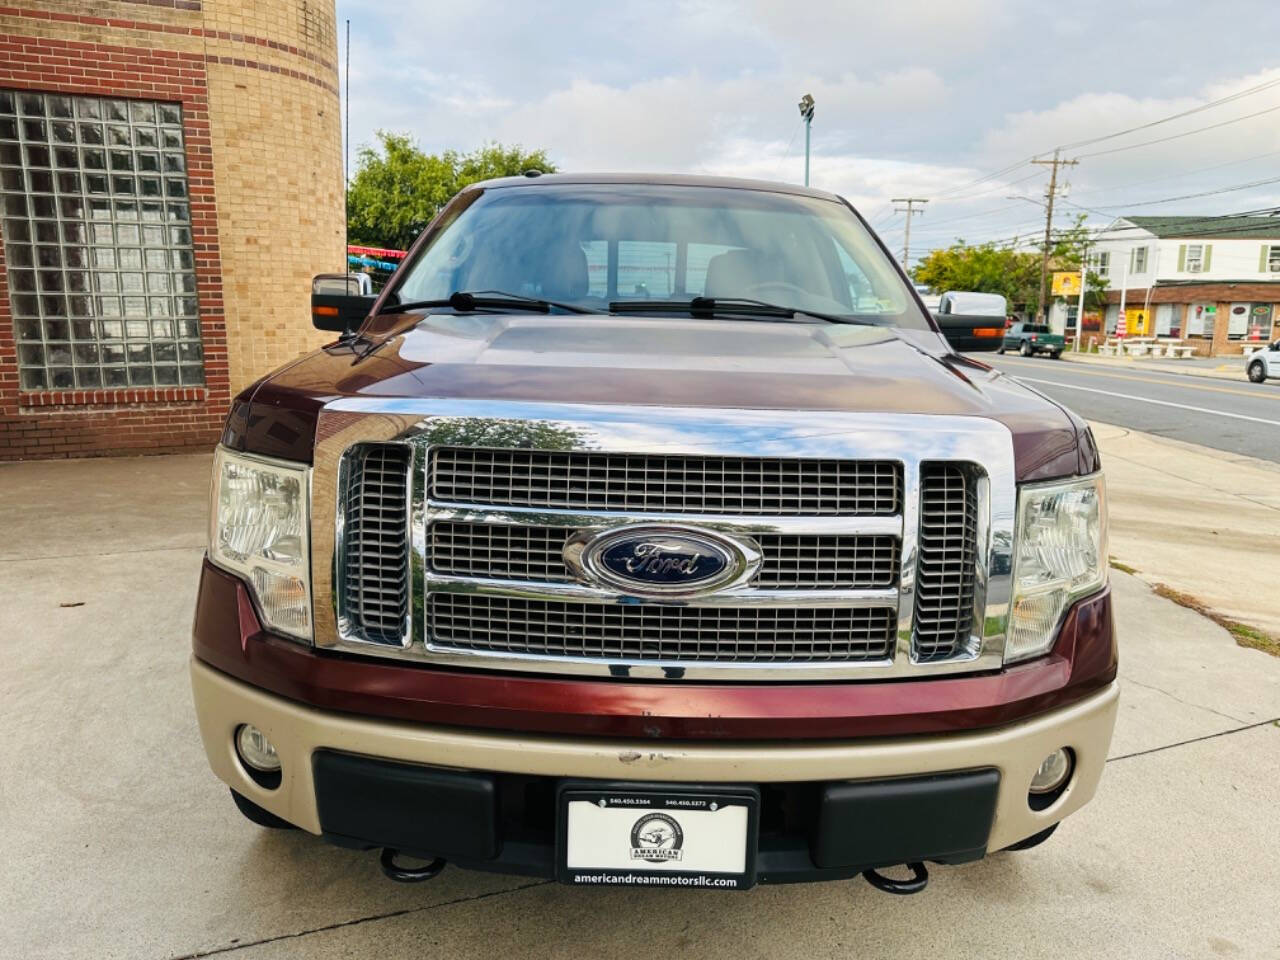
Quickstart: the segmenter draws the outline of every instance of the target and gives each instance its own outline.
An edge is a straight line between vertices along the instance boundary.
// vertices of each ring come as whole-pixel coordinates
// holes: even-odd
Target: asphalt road
[[[1280,381],[1270,380],[1263,384],[1250,384],[1241,373],[1241,382],[1143,370],[1110,370],[1067,361],[989,354],[978,357],[1074,410],[1085,419],[1114,424],[1230,452],[1280,463]]]

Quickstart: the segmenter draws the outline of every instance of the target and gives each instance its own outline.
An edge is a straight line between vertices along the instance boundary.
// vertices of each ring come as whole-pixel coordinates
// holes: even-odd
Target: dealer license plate
[[[616,885],[743,889],[754,885],[759,795],[753,790],[704,791],[691,789],[614,789],[567,785],[560,791],[559,878],[572,885]]]

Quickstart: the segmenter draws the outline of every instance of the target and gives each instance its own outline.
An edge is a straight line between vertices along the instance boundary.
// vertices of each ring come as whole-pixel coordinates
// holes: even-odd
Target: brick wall
[[[206,386],[20,393],[7,276],[0,251],[0,460],[207,449],[215,444],[233,392],[326,339],[309,324],[309,277],[344,265],[339,106],[337,96],[335,25],[332,0],[279,0],[270,4],[229,0],[30,0],[22,6],[0,6],[0,87],[178,102],[182,103]]]

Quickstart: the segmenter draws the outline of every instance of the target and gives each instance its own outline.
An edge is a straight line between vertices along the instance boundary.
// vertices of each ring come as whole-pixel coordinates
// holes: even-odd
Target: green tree
[[[1038,254],[1015,250],[1012,245],[998,245],[991,243],[970,245],[958,238],[950,247],[933,251],[918,264],[913,273],[915,281],[928,285],[940,293],[949,290],[995,293],[1005,297],[1011,308],[1035,303],[1038,296],[1040,258]]]
[[[498,176],[517,175],[531,169],[554,173],[556,169],[544,150],[526,151],[521,147],[491,143],[465,154],[450,150],[439,154],[425,154],[409,136],[378,130],[379,147],[364,146],[358,151],[355,174],[349,183],[347,209],[349,239],[351,243],[405,250],[441,209],[461,189],[474,182]]]

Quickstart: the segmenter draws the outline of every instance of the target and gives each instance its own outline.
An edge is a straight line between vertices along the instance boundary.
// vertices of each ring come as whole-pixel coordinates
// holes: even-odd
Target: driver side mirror
[[[1005,331],[1005,318],[945,313],[935,313],[934,318],[947,342],[958,352],[990,352],[998,350],[1002,344]]]
[[[345,274],[338,273],[316,275],[312,282],[311,305],[312,324],[316,329],[343,333],[357,329],[370,312],[376,299],[369,277],[363,274]]]

